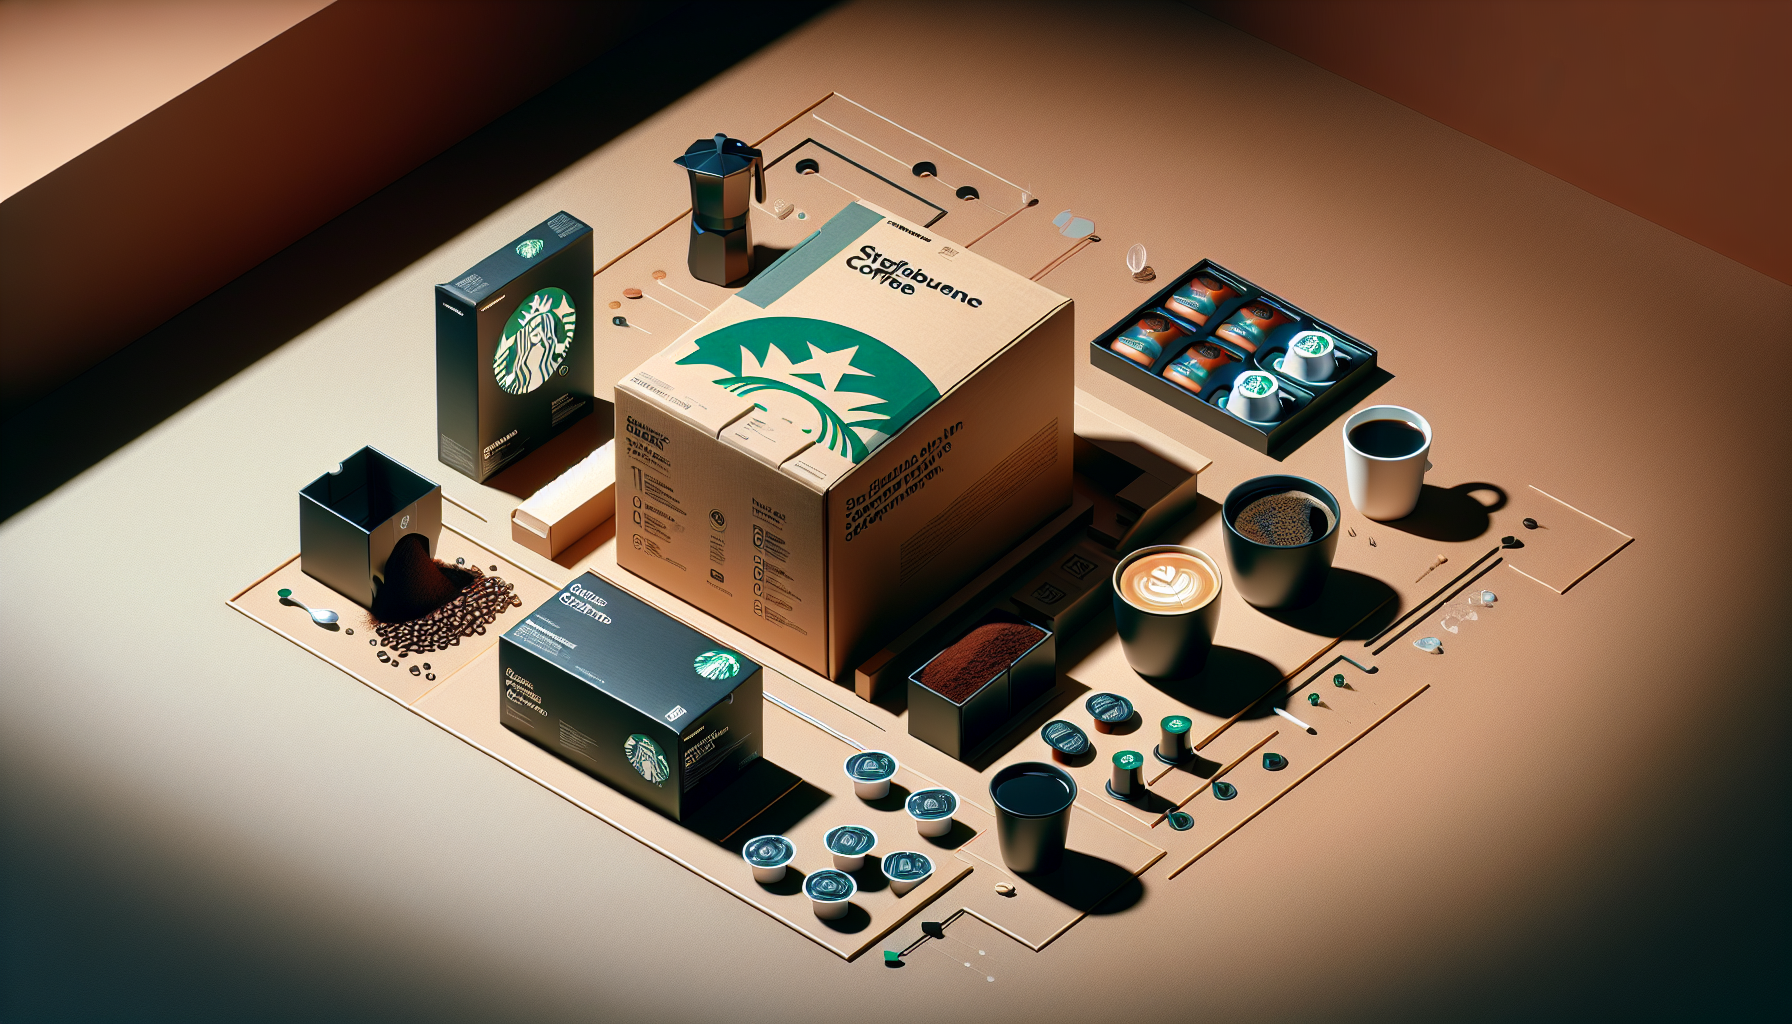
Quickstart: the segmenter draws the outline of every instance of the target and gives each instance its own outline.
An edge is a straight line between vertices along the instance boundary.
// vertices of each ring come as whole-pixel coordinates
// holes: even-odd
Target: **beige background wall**
[[[1195,0],[1193,6],[1319,66],[1420,112],[1769,276],[1792,284],[1792,59],[1792,3],[1776,0]]]

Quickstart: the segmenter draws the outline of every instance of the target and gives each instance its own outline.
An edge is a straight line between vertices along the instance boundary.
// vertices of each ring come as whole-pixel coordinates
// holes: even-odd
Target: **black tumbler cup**
[[[1023,874],[1049,872],[1061,865],[1069,826],[1070,814],[1077,792],[1075,780],[1061,768],[1042,762],[1020,762],[1002,769],[991,779],[990,790],[995,809],[999,844],[1004,862],[1010,869]]]
[[[1337,544],[1337,529],[1342,519],[1339,503],[1328,489],[1309,479],[1288,475],[1267,475],[1245,481],[1229,492],[1221,511],[1234,586],[1250,605],[1266,609],[1290,609],[1308,606],[1318,599],[1329,575]],[[1285,545],[1266,544],[1241,534],[1235,523],[1240,513],[1260,498],[1289,491],[1306,494],[1325,506],[1331,515],[1325,530],[1304,543]]]
[[[1112,574],[1110,590],[1117,631],[1128,663],[1139,675],[1152,679],[1172,679],[1193,676],[1204,669],[1218,624],[1224,579],[1214,558],[1196,549],[1177,545],[1154,545],[1138,549],[1120,560]],[[1127,568],[1140,559],[1162,552],[1175,552],[1197,558],[1208,566],[1218,584],[1213,593],[1198,609],[1148,611],[1130,602],[1122,595],[1122,579]]]

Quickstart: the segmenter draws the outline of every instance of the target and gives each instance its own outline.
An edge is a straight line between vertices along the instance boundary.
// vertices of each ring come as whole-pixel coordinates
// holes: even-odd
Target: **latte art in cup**
[[[1121,584],[1122,596],[1133,605],[1147,611],[1171,612],[1188,610],[1204,604],[1217,589],[1217,582],[1209,566],[1197,558],[1178,552],[1168,551],[1145,556],[1127,566],[1122,575]]]

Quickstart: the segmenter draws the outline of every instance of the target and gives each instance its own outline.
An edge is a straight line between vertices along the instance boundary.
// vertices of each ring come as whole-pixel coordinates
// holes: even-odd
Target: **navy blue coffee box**
[[[475,266],[452,283],[436,286],[436,352],[439,461],[482,483],[595,409],[592,290],[593,252],[591,228],[562,211]]]
[[[500,637],[499,714],[502,724],[673,820],[682,820],[723,789],[761,755],[763,675],[760,665],[587,572]]]

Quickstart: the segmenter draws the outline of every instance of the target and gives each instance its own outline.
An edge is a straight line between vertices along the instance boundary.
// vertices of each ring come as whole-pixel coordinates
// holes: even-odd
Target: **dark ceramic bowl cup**
[[[1331,491],[1310,479],[1289,475],[1267,475],[1245,481],[1232,490],[1221,507],[1233,586],[1252,606],[1270,610],[1300,608],[1311,604],[1319,598],[1330,572],[1336,548],[1342,509]],[[1265,544],[1241,534],[1235,524],[1238,514],[1262,496],[1287,491],[1301,491],[1322,503],[1332,515],[1325,534],[1303,544],[1287,546]]]

